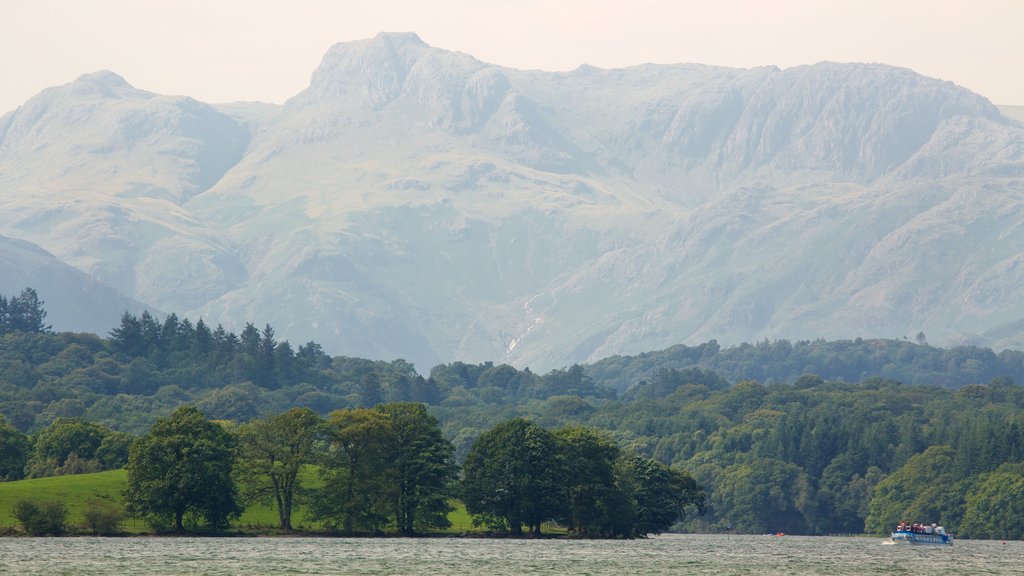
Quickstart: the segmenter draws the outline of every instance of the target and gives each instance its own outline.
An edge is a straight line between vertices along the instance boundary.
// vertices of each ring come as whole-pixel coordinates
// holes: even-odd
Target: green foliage
[[[1005,466],[994,472],[981,476],[973,488],[969,491],[965,501],[963,520],[959,528],[959,534],[969,538],[1019,540],[1024,539],[1024,468],[1020,464]]]
[[[0,482],[4,482],[21,479],[24,475],[24,470],[29,457],[31,445],[27,436],[7,423],[4,417],[0,414]]]
[[[777,460],[764,458],[747,463],[739,463],[725,468],[712,485],[711,504],[719,521],[719,528],[734,527],[744,533],[810,533],[811,515],[814,510],[813,492],[809,477],[798,466]]]
[[[49,500],[40,502],[33,499],[22,499],[15,502],[12,511],[13,516],[19,521],[26,532],[33,535],[62,535],[66,530],[68,514],[68,508],[64,502]]]
[[[82,514],[90,500],[97,500],[117,503],[121,502],[126,476],[124,469],[89,474],[58,476],[22,480],[0,483],[0,525],[9,525],[17,521],[9,514],[15,502],[21,499],[33,499],[38,500],[57,499],[66,504],[69,512],[69,525],[80,525],[84,522]],[[144,524],[128,522],[125,527],[127,531],[138,531],[144,529]]]
[[[608,386],[620,392],[645,381],[653,382],[657,373],[665,369],[694,369],[709,370],[729,381],[749,379],[767,383],[795,382],[805,375],[816,375],[825,381],[859,382],[868,375],[913,384],[929,384],[955,388],[1005,377],[1024,383],[1024,352],[1008,350],[997,354],[990,349],[968,346],[943,349],[908,340],[858,339],[853,340],[767,341],[722,348],[714,340],[693,347],[681,345],[633,356],[615,356],[601,360],[587,367],[587,372],[598,386]]]
[[[562,511],[564,504],[564,495],[560,487],[562,483],[562,469],[560,465],[556,438],[552,433],[524,419],[514,419],[499,424],[479,437],[468,454],[463,469],[463,499],[469,512],[487,523],[499,518],[513,535],[521,535],[523,523],[535,534],[539,534],[543,522]]]
[[[332,412],[327,422],[328,445],[321,462],[322,488],[315,496],[311,504],[311,518],[339,528],[349,534],[356,532],[380,532],[387,523],[395,496],[395,486],[392,481],[395,463],[393,457],[396,440],[389,417],[381,411],[370,409],[351,409]]]
[[[458,469],[453,459],[454,447],[442,434],[436,419],[427,413],[425,406],[419,403],[402,402],[383,405],[377,408],[388,416],[395,443],[392,450],[394,461],[394,517],[399,533],[411,534],[417,531],[432,529],[443,529],[451,526],[447,515],[453,510],[449,500],[454,496],[453,484],[457,477]]]
[[[300,472],[303,467],[314,463],[323,443],[323,422],[313,411],[303,408],[295,408],[284,413],[263,419],[254,420],[239,429],[239,450],[234,474],[241,488],[243,499],[248,502],[272,502],[279,514],[279,527],[283,530],[291,530],[293,509],[306,495],[301,482]]]
[[[133,439],[130,435],[118,432],[110,432],[104,438],[95,452],[95,458],[102,470],[108,470],[121,468],[127,464],[130,447]]]
[[[226,528],[230,519],[239,515],[242,510],[236,501],[236,488],[231,477],[234,454],[234,438],[219,425],[208,421],[198,409],[188,406],[177,409],[170,417],[159,419],[147,434],[132,445],[127,466],[127,485],[125,497],[129,511],[134,514],[147,517],[161,525],[172,526],[178,532],[184,531],[184,520],[186,513],[202,518],[209,528],[217,530]]]
[[[571,427],[554,431],[560,458],[564,507],[560,510],[553,510],[562,524],[572,531],[585,536],[607,536],[624,535],[619,518],[628,498],[617,483],[615,465],[620,453],[619,447],[610,439],[594,429],[582,427]]]
[[[616,442],[598,430],[576,426],[549,432],[525,420],[514,419],[499,424],[478,438],[464,464],[463,496],[467,509],[478,523],[517,534],[516,526],[526,524],[537,535],[544,520],[555,519],[575,535],[590,537],[629,537],[667,530],[686,515],[704,513],[704,493],[692,477],[655,461],[632,454],[623,454]]]
[[[46,428],[38,433],[34,439],[34,449],[27,467],[29,477],[96,472],[103,468],[97,458],[97,453],[104,441],[112,432],[97,424],[78,418],[59,417]],[[116,457],[108,457],[112,464],[118,464]]]
[[[635,455],[622,456],[617,464],[618,473],[632,512],[628,534],[639,535],[664,532],[689,515],[702,515],[705,511],[705,495],[703,490],[689,474],[670,468],[656,461],[639,457]]]
[[[126,515],[125,510],[118,504],[104,500],[89,499],[81,513],[83,520],[83,526],[85,530],[95,535],[113,535],[121,532],[120,525]]]
[[[953,473],[954,450],[948,446],[932,446],[923,452],[912,457],[901,467],[878,484],[870,504],[865,528],[867,532],[875,534],[887,534],[901,521],[916,521],[912,519],[928,519],[943,525],[955,533],[963,514],[964,487],[957,480]]]
[[[19,295],[8,298],[0,295],[0,336],[12,332],[37,333],[48,332],[51,327],[44,322],[47,313],[43,307],[44,302],[40,300],[35,290],[27,286]]]
[[[389,402],[425,402],[419,409],[436,419],[440,437],[454,443],[456,461],[466,460],[477,438],[500,422],[520,417],[552,429],[569,426],[598,430],[623,451],[690,471],[710,498],[707,515],[687,514],[686,530],[785,530],[789,532],[827,533],[864,531],[871,505],[901,507],[898,520],[935,520],[938,513],[952,530],[970,509],[964,495],[975,494],[974,510],[985,510],[981,487],[1002,465],[1024,462],[1024,386],[1024,353],[968,347],[942,349],[909,340],[769,341],[723,348],[713,341],[536,374],[507,365],[454,363],[436,366],[425,379],[405,360],[387,362],[328,355],[313,341],[297,348],[277,339],[273,328],[247,325],[241,336],[173,315],[160,317],[126,314],[107,340],[91,335],[17,330],[0,333],[0,411],[9,425],[0,424],[0,477],[12,480],[23,474],[79,473],[120,466],[127,461],[128,433],[141,434],[182,404],[198,404],[209,417],[239,422],[268,418],[302,405],[321,415]],[[440,481],[430,485],[428,500],[402,489],[403,462],[418,462],[415,454],[404,449],[399,422],[390,418],[381,433],[392,438],[377,476],[340,457],[338,436],[324,450],[324,479],[332,479],[325,521],[343,526],[349,514],[357,531],[394,530],[428,530],[443,523],[446,503]],[[578,509],[574,521],[567,490],[548,512],[591,533],[624,530],[598,520],[613,515],[617,521],[636,513],[636,497],[619,458],[615,464],[615,487],[594,511]],[[885,479],[910,475],[909,462],[935,445],[950,449],[945,476],[928,498],[942,504],[941,508],[893,498]],[[70,433],[56,440],[55,429],[73,421],[86,432],[99,426],[105,433],[101,441],[76,444]],[[372,483],[371,496],[352,503],[341,498],[348,483]],[[0,315],[6,323],[12,299],[2,298]],[[569,470],[567,453],[559,452],[558,470]],[[871,531],[888,531],[887,521],[875,520]],[[766,493],[758,493],[763,482],[780,484]],[[23,432],[34,432],[28,453]],[[502,525],[504,517],[480,515]],[[581,494],[597,487],[576,486]],[[625,391],[618,399],[609,390]]]

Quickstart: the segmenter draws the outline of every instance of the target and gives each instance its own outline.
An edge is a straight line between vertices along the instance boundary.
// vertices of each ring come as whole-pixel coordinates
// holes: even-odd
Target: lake
[[[273,538],[0,538],[0,574],[37,575],[188,575],[193,576],[325,574],[437,576],[572,575],[604,576],[647,575],[803,575],[826,576],[859,575],[1018,575],[1024,572],[1024,542],[958,541],[954,547],[913,547],[888,545],[880,538],[665,535],[643,540],[616,541],[524,540],[442,538],[407,539]]]

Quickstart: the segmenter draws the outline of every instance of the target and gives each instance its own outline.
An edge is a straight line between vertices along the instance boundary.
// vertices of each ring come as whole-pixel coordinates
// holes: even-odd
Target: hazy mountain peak
[[[138,99],[150,99],[156,95],[136,88],[121,76],[111,71],[102,70],[96,72],[84,74],[69,84],[44,91],[40,95],[43,99],[57,101],[72,99],[123,99],[127,98]]]
[[[415,32],[407,31],[405,32],[381,32],[376,35],[373,40],[375,42],[385,42],[395,46],[400,45],[411,45],[428,46]]]
[[[428,46],[414,34],[382,34],[370,39],[336,44],[325,55],[308,88],[283,106],[222,106],[219,113],[203,103],[136,90],[114,74],[100,72],[48,91],[0,121],[0,229],[42,245],[60,258],[152,306],[237,327],[240,321],[271,322],[285,339],[319,341],[332,353],[408,358],[421,366],[454,359],[507,361],[536,368],[714,338],[726,343],[774,338],[892,337],[924,331],[936,342],[1024,318],[1022,294],[1024,127],[1002,117],[987,100],[955,85],[884,64],[821,63],[790,68],[737,69],[691,64],[637,66],[606,70],[583,66],[572,72],[523,71],[485,63],[465,54]]]
[[[415,62],[431,48],[414,33],[382,33],[371,39],[338,43],[330,48],[313,74],[310,87],[304,94],[307,99],[315,101],[330,100],[362,108],[378,109],[394,99],[400,92],[405,79]]]
[[[96,72],[81,74],[75,81],[75,83],[90,84],[109,88],[126,87],[132,87],[123,77],[116,73],[108,70],[101,70]]]

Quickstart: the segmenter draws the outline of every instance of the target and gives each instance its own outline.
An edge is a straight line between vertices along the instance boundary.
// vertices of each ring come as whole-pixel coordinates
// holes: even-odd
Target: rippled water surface
[[[954,547],[912,547],[887,545],[883,539],[867,538],[669,535],[644,540],[622,541],[506,540],[442,538],[420,539],[230,538],[0,538],[0,574],[37,575],[249,575],[332,574],[438,576],[565,575],[612,576],[635,575],[804,575],[827,576],[858,575],[1024,575],[1024,542],[958,541]]]

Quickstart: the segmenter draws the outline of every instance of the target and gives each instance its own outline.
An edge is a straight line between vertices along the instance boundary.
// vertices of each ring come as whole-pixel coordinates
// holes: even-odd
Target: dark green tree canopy
[[[479,437],[470,450],[464,463],[463,498],[468,511],[488,523],[498,522],[515,535],[521,534],[523,523],[535,534],[539,534],[542,523],[560,513],[564,505],[564,493],[560,488],[563,468],[560,463],[556,438],[552,433],[525,419],[517,418],[499,424]]]
[[[207,420],[199,410],[191,406],[178,408],[170,417],[158,419],[149,432],[132,445],[127,470],[126,504],[131,512],[174,527],[179,532],[184,530],[184,519],[187,514],[203,519],[210,528],[221,529],[226,527],[230,518],[237,516],[242,510],[236,500],[236,488],[231,476],[235,444],[234,438],[220,425]]]
[[[34,447],[28,467],[28,475],[32,477],[47,476],[64,473],[61,469],[68,464],[69,459],[76,460],[86,467],[68,471],[66,473],[93,472],[108,468],[101,465],[97,453],[104,442],[113,432],[95,423],[79,418],[58,417],[49,426],[38,433],[34,439]],[[109,462],[114,468],[124,464],[124,460]],[[84,464],[90,461],[94,464]]]
[[[360,531],[377,532],[383,529],[391,514],[395,497],[394,475],[396,442],[390,419],[387,414],[375,409],[359,408],[332,412],[326,423],[327,449],[322,456],[320,472],[324,487],[312,501],[311,516],[350,534]]]
[[[388,416],[395,443],[394,452],[394,484],[395,504],[394,517],[400,533],[411,534],[418,530],[434,528],[447,528],[450,524],[447,515],[452,509],[449,501],[454,495],[453,485],[457,477],[458,469],[454,461],[454,446],[443,436],[436,419],[428,413],[423,403],[401,402],[382,405],[378,409]]]
[[[10,332],[39,333],[47,332],[52,328],[44,322],[48,312],[43,308],[44,302],[40,300],[36,291],[30,287],[26,287],[20,294],[7,298],[0,294],[0,336]]]
[[[9,424],[4,417],[0,414],[0,482],[18,480],[24,477],[24,472],[31,448],[31,444],[27,436]]]
[[[671,468],[659,462],[631,454],[622,456],[617,463],[620,485],[627,495],[632,514],[629,525],[631,535],[642,535],[665,532],[688,515],[703,515],[705,510],[705,495],[703,490],[689,474]]]
[[[623,529],[621,517],[628,504],[628,497],[617,481],[615,467],[621,451],[614,441],[592,428],[577,426],[555,431],[562,469],[564,507],[559,511],[558,520],[577,534],[592,536],[614,536],[631,535]]]

